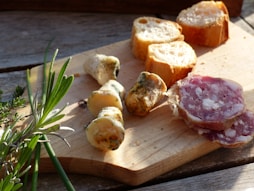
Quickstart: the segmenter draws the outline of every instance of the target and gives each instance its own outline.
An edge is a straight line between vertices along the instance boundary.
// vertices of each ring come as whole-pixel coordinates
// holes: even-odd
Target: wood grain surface
[[[127,40],[89,51],[73,56],[72,63],[68,71],[69,74],[80,74],[75,80],[72,89],[63,102],[69,102],[66,112],[67,115],[62,123],[63,125],[73,127],[76,131],[72,133],[63,134],[71,144],[71,148],[65,147],[61,141],[57,140],[52,141],[58,157],[67,171],[77,173],[85,173],[110,178],[131,185],[139,185],[195,159],[196,159],[220,147],[207,141],[186,127],[182,121],[173,119],[169,105],[165,102],[155,108],[149,115],[144,118],[138,118],[130,115],[124,110],[124,115],[126,131],[126,137],[123,144],[118,150],[110,152],[104,153],[91,147],[86,140],[84,132],[84,126],[93,119],[89,111],[79,108],[77,103],[80,99],[85,98],[94,90],[99,88],[98,84],[89,76],[82,73],[82,65],[87,57],[96,53],[101,53],[118,56],[122,63],[122,68],[120,72],[119,81],[124,85],[126,89],[129,89],[136,79],[138,75],[144,68],[144,64],[132,57],[129,41]],[[254,86],[252,79],[254,67],[254,58],[250,56],[243,64],[243,58],[249,55],[237,54],[237,52],[242,51],[247,54],[250,47],[254,45],[254,38],[231,23],[230,26],[230,38],[226,43],[215,49],[193,46],[198,56],[198,63],[194,71],[196,73],[229,78],[234,80],[243,85],[245,98],[250,110],[254,110],[252,97]],[[41,170],[49,172],[53,169],[46,156],[42,158]],[[35,79],[37,75],[38,68],[34,68],[33,72]],[[240,67],[245,76],[238,75]],[[59,66],[64,60],[58,60]]]
[[[178,180],[168,182],[157,185],[151,186],[147,186],[131,190],[134,191],[153,191],[162,190],[166,191],[183,190],[204,190],[208,191],[221,190],[228,190],[232,191],[247,190],[252,190],[254,186],[253,178],[254,174],[254,163],[228,169],[226,169],[210,173]],[[188,185],[188,189],[186,189],[186,185]]]
[[[47,12],[15,11],[2,11],[0,15],[1,20],[0,25],[1,29],[0,34],[1,45],[0,49],[1,59],[0,72],[13,71],[30,67],[42,62],[44,51],[47,44],[53,37],[56,37],[52,48],[52,52],[57,46],[60,50],[59,57],[64,57],[104,45],[129,38],[129,32],[132,21],[132,19],[144,14],[140,13],[136,15],[130,14],[110,14],[75,12]],[[242,165],[238,168],[243,169],[246,164],[254,162],[254,140],[251,143],[243,147],[236,149],[226,149],[222,148],[157,177],[140,186],[140,187],[151,186],[155,191],[157,186],[159,190],[174,190],[168,185],[161,187],[160,183],[165,182],[169,183],[173,180],[180,179],[179,187],[184,189],[195,186],[196,190],[203,190],[211,186],[215,188],[216,185],[220,185],[220,190],[235,190],[227,185],[241,186],[242,190],[251,188],[245,183],[252,180],[247,177],[254,177],[251,170],[241,174],[241,178],[237,179],[238,174],[240,174],[239,170],[232,171],[230,167]],[[101,178],[96,176],[84,174],[67,173],[76,189],[84,191],[121,190],[130,190],[136,187],[131,186],[106,178]],[[231,21],[250,34],[254,35],[254,0],[244,0],[241,15],[235,18],[231,18]],[[0,73],[1,83],[1,87],[8,87],[1,89],[6,93],[5,97],[10,98],[12,91],[17,84],[25,84],[25,71],[20,72]],[[56,173],[40,173],[37,191],[48,191],[49,189],[53,191],[66,190],[59,177]],[[166,14],[160,15],[154,15],[160,17],[174,20],[174,16]],[[100,24],[90,30],[89,19],[96,23],[99,22]],[[111,20],[117,20],[117,29],[115,30]],[[221,173],[229,175],[221,180]],[[71,31],[71,35],[67,35],[70,27],[75,28]],[[216,178],[216,182],[208,181]],[[186,177],[193,177],[193,181]],[[236,178],[229,178],[234,175]],[[11,4],[11,1],[6,2]],[[23,33],[28,35],[22,35]],[[173,186],[172,188],[178,188]]]
[[[140,15],[124,15],[120,16],[113,14],[74,13],[44,12],[0,12],[0,16],[1,20],[0,24],[0,28],[5,29],[0,31],[0,42],[3,44],[0,47],[1,58],[0,56],[0,72],[6,72],[16,70],[23,70],[43,63],[43,58],[47,45],[52,41],[49,52],[53,54],[55,49],[59,48],[58,58],[62,58],[65,57],[116,42],[128,39],[130,37],[132,24],[133,20]]]

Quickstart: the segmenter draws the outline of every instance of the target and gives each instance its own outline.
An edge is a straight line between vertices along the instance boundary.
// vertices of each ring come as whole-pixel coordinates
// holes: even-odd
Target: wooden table
[[[127,39],[130,37],[132,21],[141,14],[112,14],[72,12],[37,12],[8,11],[6,12],[0,12],[0,40],[1,44],[0,49],[0,87],[4,92],[3,99],[8,99],[10,94],[17,85],[25,86],[25,74],[24,69],[35,66],[42,63],[44,53],[46,46],[50,40],[54,39],[51,49],[59,48],[60,52],[58,58],[65,57],[105,45]],[[176,169],[158,177],[142,185],[135,187],[128,186],[115,181],[88,175],[69,174],[70,178],[75,186],[77,190],[165,190],[242,190],[250,188],[254,188],[254,141],[244,147],[235,149],[220,149]],[[244,0],[241,16],[232,18],[231,21],[254,36],[254,0]],[[56,173],[48,174],[40,174],[38,190],[64,190],[64,187]],[[150,15],[174,20],[175,16],[151,14]]]

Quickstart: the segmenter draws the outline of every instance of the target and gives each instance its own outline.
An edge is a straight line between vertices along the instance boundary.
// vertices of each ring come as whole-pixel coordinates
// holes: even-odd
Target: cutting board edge
[[[112,171],[109,171],[110,175],[114,178],[111,179],[117,180],[124,183],[132,185],[137,185],[150,180],[150,179],[160,175],[174,169],[171,169],[163,168],[163,172],[162,170],[161,173],[155,174],[149,178],[143,179],[139,179],[135,180],[134,176],[135,177],[145,174],[147,174],[147,169],[149,168],[153,169],[159,165],[156,163],[142,169],[132,170],[131,170],[124,167],[120,167],[119,173],[124,173],[125,171],[124,177],[127,176],[127,177],[124,181],[121,179],[116,175],[114,175],[118,173],[112,173]],[[106,52],[107,54],[107,48],[114,47],[116,44],[116,47],[122,47],[120,46],[127,43],[129,44],[130,39],[129,39],[118,42],[98,48],[87,51],[75,55],[72,57],[76,57],[78,55],[84,56],[94,52],[99,53]],[[213,151],[217,149],[218,148],[214,149],[212,149],[200,154],[200,156],[195,155],[195,157],[191,158],[187,161],[182,163],[175,167],[173,168],[175,168],[200,157]],[[236,26],[232,23],[230,23],[231,27],[233,26],[235,30],[242,32],[241,35],[249,34],[238,27]],[[90,174],[96,174],[94,175],[105,177],[109,177],[107,173],[100,171],[96,173],[91,172],[93,173]],[[106,172],[107,172],[109,168],[111,170],[113,169],[109,167],[111,166],[115,166],[114,167],[116,166],[111,164],[105,164],[106,167],[102,167],[100,168],[106,170]],[[70,169],[70,171],[75,173],[79,173],[78,169],[77,171]],[[163,160],[163,163],[167,161],[167,158]],[[132,180],[128,180],[128,177],[132,178],[130,179]],[[60,158],[61,161],[64,158]],[[75,159],[71,159],[76,162]],[[253,37],[250,38],[254,39]],[[104,164],[106,163],[101,162]],[[83,173],[85,172],[80,172]]]
[[[188,151],[183,155],[188,155],[188,157],[179,159],[179,155],[174,156],[173,158],[171,157],[166,158],[162,161],[155,162],[151,165],[135,169],[130,168],[116,165],[99,161],[93,161],[89,159],[81,158],[61,157],[57,157],[66,172],[71,173],[84,174],[97,176],[103,178],[107,178],[113,180],[132,186],[137,186],[146,182],[153,180],[153,179],[179,167],[214,151],[221,148],[218,144],[209,142],[210,141],[205,141],[205,144],[200,144],[198,149],[198,153],[195,153]],[[40,160],[40,166],[44,167],[43,169],[39,168],[41,173],[45,173],[56,172],[52,163],[49,157],[42,157]],[[172,158],[173,161],[177,161],[178,164],[172,165],[172,163],[169,163],[169,158]],[[77,164],[82,164],[82,166],[77,166]],[[160,168],[160,170],[157,169]]]

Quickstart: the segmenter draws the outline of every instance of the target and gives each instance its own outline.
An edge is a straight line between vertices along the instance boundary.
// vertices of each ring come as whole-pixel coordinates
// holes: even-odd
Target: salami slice
[[[200,129],[202,128],[196,129],[198,133],[204,136],[209,140],[213,142],[217,142],[218,143],[224,147],[237,147],[245,144],[249,142],[253,139],[254,133],[254,116],[253,112],[249,111],[246,111],[238,117],[231,127],[223,131],[217,131],[205,129]]]
[[[178,105],[179,113],[187,123],[191,126],[198,127],[215,130],[223,130],[232,126],[236,117],[243,113],[245,109],[245,105],[243,95],[243,91],[241,85],[233,81],[225,79],[206,76],[194,75],[190,75],[177,83]]]

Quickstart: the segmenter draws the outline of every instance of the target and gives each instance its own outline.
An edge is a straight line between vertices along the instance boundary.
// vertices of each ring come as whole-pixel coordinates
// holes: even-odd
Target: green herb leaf
[[[68,91],[71,86],[74,79],[73,75],[67,77],[65,73],[68,65],[71,59],[69,58],[63,65],[58,75],[53,71],[53,67],[58,51],[57,49],[49,66],[46,62],[46,54],[44,58],[43,72],[42,91],[42,95],[33,94],[32,89],[30,70],[27,70],[27,87],[28,99],[31,111],[31,115],[28,116],[28,122],[21,129],[16,126],[17,122],[25,118],[12,111],[25,104],[20,97],[20,95],[24,90],[23,88],[17,87],[15,92],[14,92],[12,101],[4,103],[0,101],[0,125],[4,127],[4,129],[0,129],[0,164],[1,162],[0,169],[5,171],[5,175],[0,181],[0,190],[19,190],[23,185],[20,178],[24,176],[26,186],[26,181],[32,164],[34,164],[32,190],[36,190],[41,144],[43,143],[49,155],[66,186],[67,190],[75,190],[63,169],[54,152],[49,140],[47,139],[46,134],[50,134],[58,136],[69,146],[69,144],[66,139],[56,132],[62,127],[57,122],[65,116],[62,112],[65,108],[65,106],[59,109],[55,110],[55,108]],[[61,128],[65,130],[74,130],[70,128]],[[34,163],[29,163],[34,159]]]
[[[22,169],[31,156],[35,148],[40,137],[39,136],[35,136],[33,137],[32,137],[30,141],[28,143],[26,142],[23,143],[22,148],[20,155],[19,160],[14,169],[14,172],[17,173]]]

